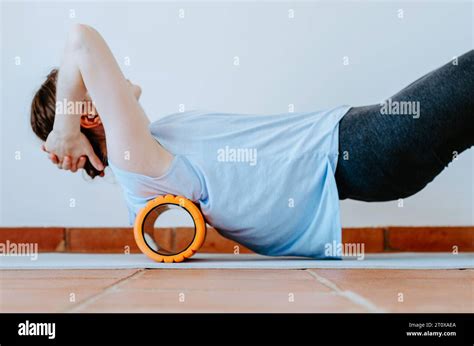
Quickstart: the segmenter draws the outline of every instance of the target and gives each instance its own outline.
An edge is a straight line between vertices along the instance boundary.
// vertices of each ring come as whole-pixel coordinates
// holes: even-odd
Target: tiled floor
[[[284,270],[165,270],[38,270],[0,271],[0,312],[7,312],[379,312],[474,312],[474,270],[362,270],[358,269]]]

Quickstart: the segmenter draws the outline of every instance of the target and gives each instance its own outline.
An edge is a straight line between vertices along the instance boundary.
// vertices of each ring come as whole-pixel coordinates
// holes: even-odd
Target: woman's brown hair
[[[41,140],[45,141],[53,128],[56,106],[56,86],[58,71],[56,68],[51,70],[46,79],[34,96],[31,105],[31,114],[30,119],[32,130]],[[85,128],[81,127],[81,132],[86,136],[95,152],[98,157],[105,166],[108,164],[105,146],[105,135],[103,131],[98,131],[97,128]],[[88,158],[83,170],[92,178],[103,175],[104,174],[94,168]]]

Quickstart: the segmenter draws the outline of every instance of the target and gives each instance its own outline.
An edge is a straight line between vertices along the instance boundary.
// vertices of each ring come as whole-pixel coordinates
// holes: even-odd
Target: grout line
[[[314,278],[320,283],[338,293],[341,293],[342,291],[338,286],[329,280],[319,275],[308,269],[304,269],[304,271]]]
[[[177,240],[176,239],[176,227],[172,227],[174,228],[171,228],[171,246],[173,251],[176,251]]]
[[[72,307],[63,311],[68,313],[79,312],[79,310],[84,308],[90,305],[108,293],[116,290],[127,282],[133,278],[142,276],[145,272],[145,269],[139,269],[131,274],[125,277],[120,279],[108,286],[103,289],[98,293],[93,295],[78,303]]]
[[[352,291],[348,290],[344,291],[340,294],[354,303],[359,305],[365,308],[370,312],[375,313],[380,313],[387,312],[382,309],[378,307],[373,303],[369,300],[362,296]]]
[[[64,227],[60,229],[62,229],[62,238],[61,240],[53,252],[56,252],[63,253],[67,252],[66,233],[66,228]]]
[[[384,310],[379,308],[373,303],[369,300],[358,294],[352,291],[348,290],[341,290],[336,284],[329,280],[321,276],[315,272],[310,270],[304,270],[307,272],[320,283],[325,286],[331,289],[341,296],[347,299],[353,303],[362,307],[370,312],[378,313],[385,312]]]
[[[390,228],[388,227],[384,227],[383,230],[383,246],[384,252],[387,252],[391,250],[391,248],[389,242],[389,236]]]
[[[65,248],[65,252],[70,252],[70,241],[69,228],[65,227],[67,228],[64,228],[64,234]]]

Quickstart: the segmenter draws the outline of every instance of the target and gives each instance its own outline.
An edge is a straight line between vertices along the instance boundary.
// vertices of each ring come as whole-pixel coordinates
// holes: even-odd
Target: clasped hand
[[[73,134],[64,134],[57,130],[52,130],[48,136],[46,141],[42,146],[42,150],[49,153],[49,158],[53,164],[57,164],[58,168],[75,172],[79,169],[83,168],[88,158],[92,165],[99,171],[103,171],[104,167],[102,163],[95,153],[88,139],[83,133],[79,131]]]

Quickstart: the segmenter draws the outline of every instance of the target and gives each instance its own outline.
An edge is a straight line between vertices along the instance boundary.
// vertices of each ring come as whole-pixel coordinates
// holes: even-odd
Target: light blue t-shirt
[[[261,254],[285,256],[325,257],[325,244],[341,243],[341,230],[338,194],[334,176],[338,157],[338,122],[351,107],[342,106],[325,111],[268,115],[253,115],[191,111],[173,114],[152,123],[149,128],[152,134],[162,146],[175,155],[168,172],[159,177],[150,177],[124,171],[109,163],[118,182],[122,186],[130,213],[130,221],[134,220],[136,213],[151,199],[164,194],[182,195],[199,204],[207,222],[214,227],[224,236],[234,240]]]

